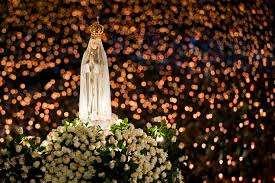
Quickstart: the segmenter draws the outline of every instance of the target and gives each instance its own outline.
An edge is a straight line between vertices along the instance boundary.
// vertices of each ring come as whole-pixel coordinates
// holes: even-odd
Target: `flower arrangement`
[[[69,182],[88,181],[101,182],[105,181],[110,182],[115,182],[119,181],[128,182],[153,182],[157,180],[161,180],[166,181],[172,165],[167,159],[168,155],[163,149],[157,147],[157,141],[149,136],[141,129],[137,129],[125,119],[124,121],[120,120],[120,123],[111,127],[110,133],[104,133],[99,127],[93,126],[88,126],[77,120],[72,123],[68,123],[53,130],[42,144],[46,148],[43,152],[46,158],[42,162],[45,169],[45,174],[44,178],[45,182]]]
[[[167,140],[173,138],[173,131],[166,129],[162,124],[156,127],[150,124],[144,130],[136,128],[125,119],[123,120],[119,119],[112,125],[108,131],[104,131],[98,126],[88,126],[77,119],[70,121],[65,121],[63,125],[58,127],[50,132],[42,143],[39,137],[26,136],[21,129],[17,130],[18,135],[11,135],[5,142],[4,148],[0,151],[0,172],[5,181],[12,182],[22,181],[33,182],[39,181],[46,182],[130,182],[184,182],[180,172],[175,165],[175,162],[170,162],[168,153],[163,150],[164,144],[160,144],[156,139],[161,136]],[[13,136],[17,138],[10,137]]]

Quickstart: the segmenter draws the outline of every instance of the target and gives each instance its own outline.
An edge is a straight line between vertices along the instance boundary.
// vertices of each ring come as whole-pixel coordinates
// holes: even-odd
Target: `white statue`
[[[90,27],[91,33],[91,37],[87,48],[83,55],[81,64],[80,85],[79,113],[79,117],[82,121],[87,122],[93,124],[100,125],[104,130],[110,126],[110,122],[112,118],[111,106],[110,83],[109,78],[108,63],[106,53],[104,50],[102,42],[100,36],[103,32],[103,26],[100,25],[98,21]]]

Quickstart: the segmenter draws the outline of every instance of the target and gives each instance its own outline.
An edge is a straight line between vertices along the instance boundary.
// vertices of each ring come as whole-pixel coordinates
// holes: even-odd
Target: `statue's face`
[[[96,39],[92,39],[91,42],[91,48],[93,49],[97,49],[98,47],[98,43]]]

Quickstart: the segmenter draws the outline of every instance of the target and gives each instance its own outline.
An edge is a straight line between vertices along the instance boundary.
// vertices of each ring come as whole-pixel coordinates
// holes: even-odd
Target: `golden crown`
[[[97,17],[97,21],[95,22],[90,26],[89,27],[90,32],[92,37],[97,38],[101,37],[104,31],[104,27],[99,23],[99,17]]]

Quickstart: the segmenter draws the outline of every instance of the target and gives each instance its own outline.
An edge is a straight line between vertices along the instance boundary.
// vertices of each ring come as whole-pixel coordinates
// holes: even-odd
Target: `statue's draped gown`
[[[84,121],[88,122],[97,121],[106,121],[111,120],[112,116],[111,107],[110,84],[109,78],[108,63],[106,53],[104,50],[102,42],[100,38],[90,38],[88,46],[86,50],[83,55],[81,66],[80,81],[80,88],[79,111],[79,118]]]

